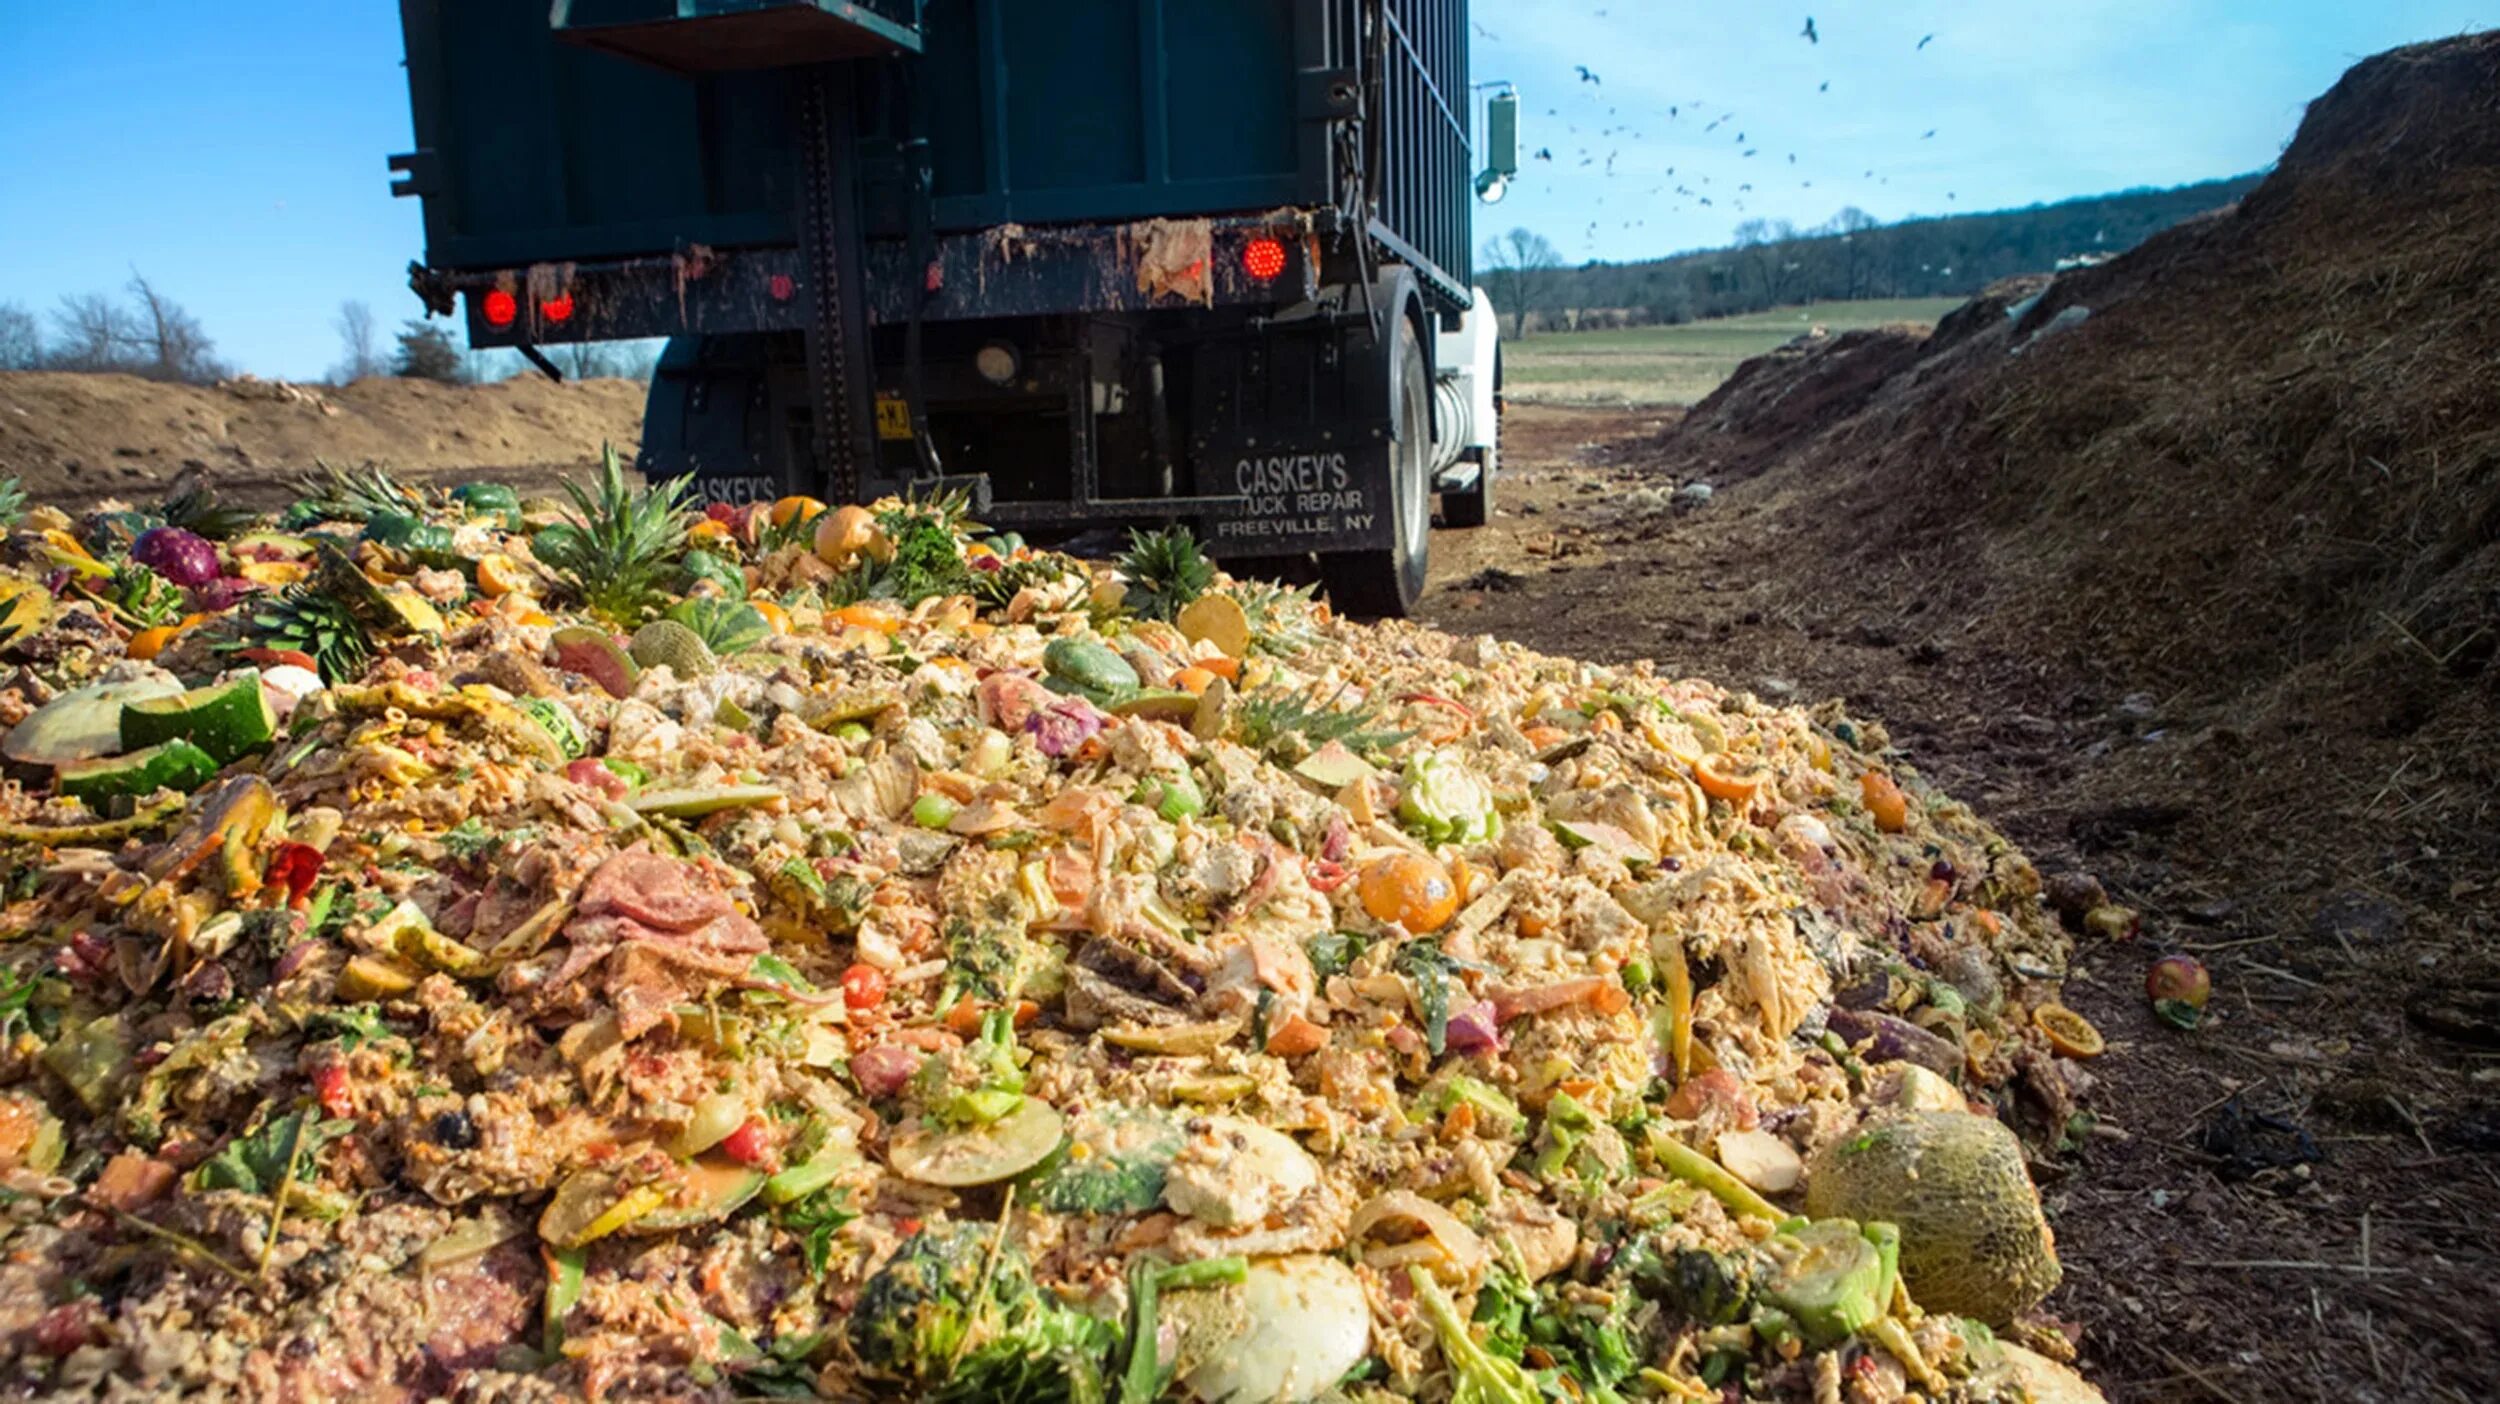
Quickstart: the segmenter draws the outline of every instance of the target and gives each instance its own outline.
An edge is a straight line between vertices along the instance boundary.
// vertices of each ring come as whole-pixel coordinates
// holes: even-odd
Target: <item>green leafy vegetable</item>
[[[811,1278],[821,1278],[830,1264],[835,1238],[840,1229],[858,1217],[858,1211],[850,1204],[847,1191],[837,1186],[827,1186],[778,1208],[774,1215],[776,1222],[799,1239],[800,1249]]]
[[[318,1120],[309,1108],[270,1119],[258,1130],[235,1138],[194,1172],[193,1185],[201,1191],[226,1189],[275,1196],[287,1185],[306,1181],[321,1149],[355,1127],[351,1120]]]
[[[1425,1018],[1428,1049],[1436,1058],[1445,1051],[1454,975],[1465,964],[1448,955],[1434,938],[1419,938],[1403,944],[1391,961],[1391,970],[1408,978],[1414,988],[1417,1007]]]
[[[1305,948],[1317,976],[1322,979],[1345,972],[1366,946],[1366,939],[1358,933],[1331,930],[1306,939]]]
[[[1519,1363],[1498,1357],[1475,1340],[1466,1320],[1460,1317],[1451,1299],[1430,1272],[1419,1266],[1410,1266],[1409,1277],[1417,1301],[1429,1321],[1453,1382],[1452,1404],[1539,1404],[1543,1397],[1533,1378]]]

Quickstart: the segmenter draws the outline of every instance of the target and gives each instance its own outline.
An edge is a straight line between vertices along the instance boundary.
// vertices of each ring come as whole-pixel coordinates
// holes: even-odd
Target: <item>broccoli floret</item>
[[[939,1008],[947,1008],[967,997],[986,1004],[1012,1003],[1020,994],[1027,970],[1035,963],[1022,927],[1005,923],[977,924],[959,917],[948,922],[943,932],[947,951],[947,970],[939,997]]]
[[[1099,1401],[1107,1394],[1107,1362],[1121,1339],[1117,1327],[1062,1305],[1035,1286],[1025,1254],[981,1224],[949,1223],[925,1227],[911,1236],[865,1284],[845,1329],[850,1348],[868,1374],[931,1390],[931,1399]]]

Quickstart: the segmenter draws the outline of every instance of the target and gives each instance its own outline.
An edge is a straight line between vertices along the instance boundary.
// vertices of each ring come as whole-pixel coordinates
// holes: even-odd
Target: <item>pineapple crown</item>
[[[1206,591],[1214,581],[1214,570],[1188,526],[1176,526],[1154,532],[1132,531],[1131,548],[1117,563],[1130,585],[1129,605],[1141,617],[1169,621]]]

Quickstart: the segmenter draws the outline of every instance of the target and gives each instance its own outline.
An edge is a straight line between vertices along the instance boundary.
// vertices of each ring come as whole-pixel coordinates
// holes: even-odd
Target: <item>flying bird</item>
[[[1819,44],[1819,36],[1814,19],[1809,15],[1805,20],[1801,35],[1812,43]]]
[[[1915,47],[1914,51],[1918,50],[1922,50],[1936,38],[1935,34],[1931,33],[1924,36]]]
[[[1601,78],[1584,65],[1575,65],[1575,69],[1581,81],[1595,85],[1602,85]]]
[[[1480,23],[1472,23],[1473,31],[1479,36],[1493,42],[1501,42],[1498,37]]]
[[[1742,153],[1744,158],[1750,158],[1757,153],[1758,148],[1749,148]]]
[[[1550,148],[1539,148],[1534,155],[1535,160],[1551,162],[1553,158]]]
[[[1830,85],[1829,81],[1825,80],[1819,85],[1818,92],[1828,92]]]
[[[1937,129],[1930,129],[1922,134],[1921,140],[1933,138],[1937,133]]]
[[[1705,134],[1715,130],[1725,119],[1723,118],[1714,120],[1705,127]]]
[[[1794,153],[1787,154],[1787,160],[1789,164],[1796,164],[1797,159]]]

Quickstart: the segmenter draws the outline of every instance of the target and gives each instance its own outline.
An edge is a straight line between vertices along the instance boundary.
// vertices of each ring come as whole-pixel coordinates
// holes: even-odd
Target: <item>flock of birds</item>
[[[1545,116],[1563,122],[1565,134],[1580,141],[1561,157],[1552,146],[1541,146],[1531,155],[1534,161],[1552,163],[1576,162],[1576,168],[1597,168],[1609,181],[1631,173],[1616,170],[1626,153],[1623,137],[1635,144],[1646,139],[1635,116],[1586,132],[1576,123],[1564,118],[1560,107],[1547,107]],[[1669,195],[1696,208],[1719,209],[1722,198],[1733,212],[1747,212],[1746,196],[1756,194],[1756,184],[1749,180],[1713,187],[1711,176],[1696,172],[1680,180],[1673,165],[1663,171],[1664,182],[1641,191],[1637,199],[1645,207]],[[1707,136],[1731,127],[1738,160],[1756,159],[1764,150],[1744,128],[1736,126],[1738,112],[1724,109],[1699,128]],[[1715,107],[1703,98],[1666,104],[1663,115],[1668,122],[1681,121],[1689,108],[1698,119]],[[1585,64],[1573,65],[1579,83],[1602,91],[1603,75]],[[1796,37],[1819,49],[1823,35],[1810,14]],[[1926,50],[1940,36],[1928,32],[1912,45],[1913,53]],[[1477,36],[1497,44],[1501,38],[1479,22],[1472,26]],[[1886,186],[1890,178],[1868,168],[1861,178]],[[1584,239],[1593,243],[1603,223],[1593,220],[1584,232]],[[1625,231],[1646,227],[1647,219],[1633,218],[1620,222]],[[1624,118],[1619,106],[1606,106],[1606,118]],[[1784,152],[1787,166],[1799,165],[1797,152]],[[1815,91],[1828,96],[1832,83],[1824,78]],[[1930,127],[1917,140],[1934,140],[1939,130]],[[1813,179],[1800,177],[1799,189],[1813,189]],[[1682,213],[1688,206],[1680,202],[1670,206],[1670,213]],[[1592,14],[1602,19],[1609,11],[1597,8]],[[1956,200],[1956,194],[1948,190],[1946,200]],[[1595,203],[1606,204],[1602,194]]]

